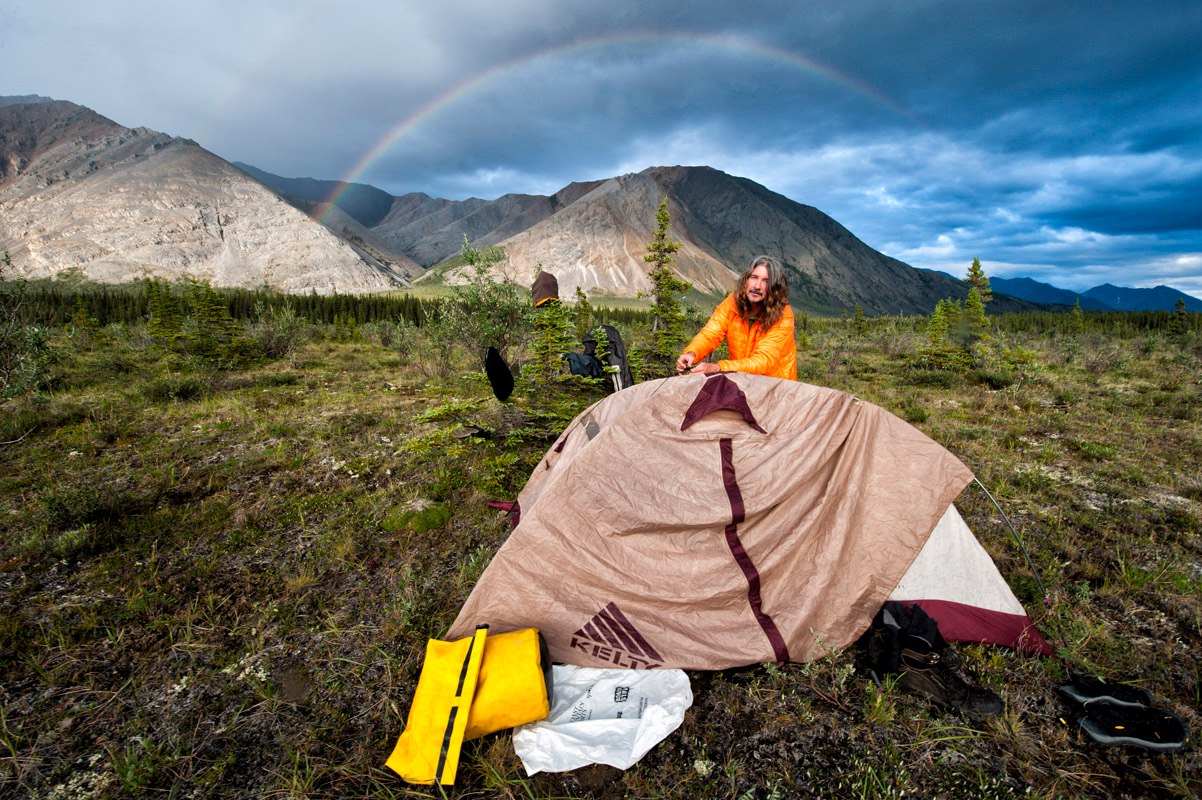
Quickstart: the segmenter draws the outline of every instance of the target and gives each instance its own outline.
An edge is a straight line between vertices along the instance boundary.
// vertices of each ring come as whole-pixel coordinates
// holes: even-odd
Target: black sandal
[[[1079,721],[1080,728],[1095,741],[1106,746],[1133,746],[1158,752],[1175,752],[1183,748],[1188,737],[1188,729],[1181,718],[1172,713],[1159,708],[1128,705],[1117,705],[1102,701],[1096,701],[1085,704],[1085,714]]]
[[[1058,693],[1066,700],[1082,705],[1096,701],[1104,701],[1112,705],[1147,708],[1153,706],[1153,698],[1147,691],[1130,685],[1109,683],[1089,675],[1074,676],[1073,682],[1058,687]]]

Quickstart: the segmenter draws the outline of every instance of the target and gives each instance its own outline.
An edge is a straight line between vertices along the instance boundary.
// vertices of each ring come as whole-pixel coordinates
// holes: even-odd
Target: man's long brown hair
[[[750,324],[759,324],[762,330],[768,330],[780,320],[788,303],[788,290],[786,276],[778,261],[768,256],[759,256],[754,258],[749,266],[739,279],[735,293],[736,310],[742,319]],[[757,266],[764,266],[768,274],[768,287],[761,308],[756,308],[748,299],[746,293],[747,285],[753,271]]]

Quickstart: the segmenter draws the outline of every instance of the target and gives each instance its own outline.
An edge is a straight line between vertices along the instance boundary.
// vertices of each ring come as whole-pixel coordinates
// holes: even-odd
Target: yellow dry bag
[[[405,728],[386,764],[409,783],[452,785],[455,779],[462,742],[500,730],[546,718],[550,707],[549,661],[539,632],[533,628],[487,636],[487,626],[478,627],[474,636],[452,642],[430,639]]]

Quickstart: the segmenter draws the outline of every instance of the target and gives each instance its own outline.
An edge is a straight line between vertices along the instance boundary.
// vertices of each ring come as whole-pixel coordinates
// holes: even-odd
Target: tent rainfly
[[[591,405],[571,423],[541,461],[518,498],[518,524],[480,578],[448,634],[468,637],[479,623],[500,631],[532,627],[542,630],[556,662],[595,667],[721,669],[765,661],[804,662],[855,642],[887,599],[919,604],[935,620],[947,640],[995,643],[1045,655],[1051,650],[952,503],[973,477],[969,469],[944,448],[893,414],[841,391],[754,375],[730,373],[667,378],[635,385]]]

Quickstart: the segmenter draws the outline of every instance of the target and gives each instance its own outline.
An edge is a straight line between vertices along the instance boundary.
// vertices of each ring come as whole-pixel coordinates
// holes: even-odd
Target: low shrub
[[[973,376],[976,381],[994,390],[999,390],[1007,388],[1013,385],[1016,381],[1016,377],[1014,373],[1003,369],[981,369],[974,372]]]
[[[271,359],[278,359],[290,355],[308,335],[309,324],[295,313],[290,305],[269,308],[260,303],[256,308],[256,321],[249,326],[249,336],[263,355]]]
[[[903,371],[902,377],[904,382],[913,386],[939,388],[952,388],[958,385],[962,381],[960,376],[957,372],[911,367]]]
[[[205,396],[209,387],[209,380],[193,374],[169,374],[151,380],[143,390],[143,394],[149,399],[156,402],[187,401],[197,400]]]

